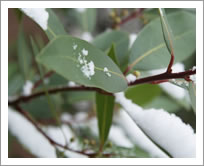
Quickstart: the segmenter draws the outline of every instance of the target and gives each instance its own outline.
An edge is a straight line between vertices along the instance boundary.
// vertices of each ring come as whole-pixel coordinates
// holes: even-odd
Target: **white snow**
[[[16,136],[22,145],[29,149],[29,151],[33,154],[38,157],[47,158],[56,158],[55,149],[41,133],[26,119],[20,114],[9,107],[8,110],[8,124],[9,130],[12,134],[12,135]],[[53,139],[57,142],[61,144],[65,143],[64,137],[60,129],[56,127],[44,127],[43,130]],[[72,132],[69,128],[69,127],[64,125],[63,124],[62,129],[64,132],[67,139],[68,140],[72,137],[74,136]],[[88,157],[74,152],[68,151],[66,149],[65,154],[69,157]],[[74,140],[76,141],[72,143],[68,146],[76,150],[80,150],[77,140]]]
[[[131,74],[128,74],[126,77],[126,78],[128,82],[128,83],[133,82],[137,79],[135,75]]]
[[[111,75],[107,67],[104,67],[104,70],[103,70],[108,77],[111,77]]]
[[[80,13],[82,13],[86,11],[86,8],[75,8],[76,11]]]
[[[77,44],[74,44],[73,47],[74,50],[76,50],[78,46]]]
[[[92,77],[95,73],[94,68],[95,68],[94,63],[95,62],[91,61],[87,64],[86,62],[81,68],[82,73],[83,71],[84,76],[86,76],[90,81],[91,79],[91,75]]]
[[[47,30],[47,27],[49,15],[47,11],[46,12],[46,8],[21,8],[21,9],[25,14],[33,19],[43,30]]]
[[[68,87],[76,87],[77,85],[75,82],[71,81],[68,82]]]
[[[153,157],[157,157],[164,158],[168,157],[165,153],[158,148],[141,130],[137,125],[130,117],[125,111],[124,109],[120,109],[118,113],[116,118],[115,119],[118,124],[124,129],[130,139],[138,146],[143,149],[147,152]]]
[[[191,75],[190,78],[196,85],[196,75]]]
[[[177,100],[181,100],[184,99],[187,94],[187,92],[182,88],[175,85],[171,83],[165,82],[167,83],[162,83],[158,85],[163,89],[170,95],[174,98],[179,99]],[[184,71],[184,65],[182,63],[178,63],[174,65],[173,66],[172,68],[173,72],[180,72]],[[166,71],[166,68],[161,69],[153,70],[150,71],[151,75],[161,74],[162,73]]]
[[[115,144],[119,146],[125,147],[128,148],[133,148],[134,145],[133,144],[127,137],[121,127],[120,127],[113,125],[112,124],[109,134],[109,139]]]
[[[88,49],[87,51],[84,47],[81,51],[81,53],[78,53],[79,57],[78,55],[78,63],[79,61],[80,65],[79,64],[77,64],[77,68],[78,66],[79,68],[81,64],[81,67],[82,68],[80,68],[85,77],[87,77],[90,81],[91,79],[91,75],[92,77],[95,73],[95,66],[93,61],[91,61],[88,63],[87,59],[86,61],[86,57],[88,54]],[[81,54],[82,53],[82,56]]]
[[[80,38],[89,42],[92,42],[93,38],[93,37],[90,32],[83,32]]]
[[[28,96],[31,95],[32,91],[33,85],[32,81],[28,80],[27,80],[24,85],[23,88],[23,94],[24,96]]]
[[[124,94],[122,91],[121,93],[117,93],[115,94],[116,100],[126,111],[136,124],[154,141],[159,145],[162,147],[170,154],[174,157],[195,157],[196,151],[196,136],[194,133],[193,129],[188,125],[182,122],[180,118],[161,109],[152,109],[144,110],[139,106],[135,104],[130,100],[126,99]]]
[[[132,32],[129,36],[129,48],[131,48],[137,37],[137,34],[133,33]]]
[[[51,157],[56,157],[54,147],[50,145],[50,144],[44,136],[36,130],[36,128],[26,119],[20,114],[17,112],[16,112],[10,108],[8,108],[8,124],[9,130],[12,134],[12,135],[16,136],[19,141],[27,148],[28,148],[31,153],[39,157],[48,157],[53,158]]]
[[[82,50],[82,54],[85,56],[89,55],[88,54],[88,50],[87,50],[83,48]]]

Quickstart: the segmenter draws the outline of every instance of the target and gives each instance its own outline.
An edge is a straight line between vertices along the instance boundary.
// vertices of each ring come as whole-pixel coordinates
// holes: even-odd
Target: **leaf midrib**
[[[142,60],[146,57],[152,54],[152,53],[157,51],[165,46],[165,43],[163,42],[161,43],[147,51],[143,54],[134,60],[133,63],[130,64],[130,68],[132,68]],[[193,32],[193,29],[190,30],[185,32],[179,35],[175,36],[175,40],[178,40],[184,36],[189,34]]]

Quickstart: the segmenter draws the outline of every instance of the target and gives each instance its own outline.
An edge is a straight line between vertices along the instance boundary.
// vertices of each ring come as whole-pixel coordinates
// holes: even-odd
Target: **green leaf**
[[[191,101],[192,106],[195,113],[196,113],[196,84],[195,84],[191,81],[189,84],[189,93]]]
[[[119,63],[122,68],[124,68],[127,63],[128,57],[127,59],[127,55],[129,44],[129,37],[127,32],[119,31],[113,30],[115,31],[107,31],[99,35],[92,41],[93,45],[94,45],[103,51],[108,51],[112,44],[116,45],[115,46],[115,53]]]
[[[18,93],[22,87],[24,82],[23,76],[20,74],[16,74],[9,80],[8,87],[8,96],[12,96],[17,94],[15,93]]]
[[[118,60],[115,53],[115,46],[113,43],[109,51],[108,55],[113,61],[113,63],[114,61],[116,65],[117,64],[119,66]]]
[[[20,69],[20,70],[22,73],[24,77],[24,79],[28,79],[29,77],[31,66],[31,61],[32,56],[31,51],[25,37],[23,26],[21,24],[20,29],[18,36],[18,46],[17,51],[18,57],[18,61]]]
[[[97,114],[98,124],[100,140],[101,148],[104,145],[107,139],[112,122],[113,111],[114,107],[114,96],[110,96],[101,94],[100,93],[96,93],[96,106]]]
[[[76,10],[75,9],[76,14],[76,18],[78,22],[81,26],[83,31],[88,32],[92,32],[94,29],[96,24],[96,20],[97,12],[95,8],[84,8],[84,11],[80,12],[79,12]]]
[[[46,9],[45,9],[47,13],[48,11],[48,19],[47,28],[43,29],[47,35],[50,40],[60,35],[65,35],[67,34],[62,24],[58,18],[52,10],[53,9]],[[28,15],[29,17],[39,25],[39,23],[31,17]],[[27,15],[21,8],[20,10],[25,14]]]
[[[173,55],[174,53],[174,37],[170,26],[167,19],[165,11],[163,8],[159,8],[159,10],[161,22],[163,34],[166,45],[170,54]]]
[[[150,158],[150,155],[145,151],[137,146],[135,146],[132,148],[128,148],[117,146],[113,146],[110,148],[108,148],[104,151],[107,153],[111,153],[115,154],[111,157],[118,158]]]
[[[39,53],[39,49],[36,43],[32,37],[31,35],[30,39],[33,53],[34,57],[35,56]]]
[[[95,97],[95,92],[79,91],[81,92],[71,92],[67,93],[67,98],[68,102],[72,104],[80,101],[90,101],[88,100],[94,101]]]
[[[129,99],[130,99],[135,103],[141,106],[145,106],[144,105],[149,103],[155,98],[161,94],[161,89],[158,85],[146,84],[141,84],[143,85],[139,85],[132,87],[128,88],[125,93],[125,96]]]
[[[133,45],[130,53],[129,64],[130,68],[137,70],[149,70],[167,67],[168,63],[169,65],[170,56],[165,44],[160,23],[160,19],[158,18],[147,25],[144,28],[139,34],[136,40]],[[175,12],[168,15],[167,16],[168,21],[174,35],[174,48],[175,62],[183,61],[189,57],[195,51],[196,41],[196,20],[195,15],[188,12],[181,11],[179,12]]]
[[[47,35],[50,40],[60,35],[67,35],[66,31],[65,31],[63,26],[61,22],[54,12],[53,11],[52,9],[46,9],[49,14],[48,25],[48,29],[45,31]]]
[[[180,111],[178,110],[182,107],[179,104],[172,99],[170,98],[165,95],[160,95],[162,96],[158,96],[154,98],[153,99],[149,104],[148,102],[146,106],[145,104],[145,109],[155,108],[156,109],[161,109],[161,108],[169,112],[170,113],[174,113],[178,111]]]
[[[67,79],[86,86],[91,87],[97,87],[109,92],[113,92],[113,93],[125,90],[127,87],[127,83],[126,79],[120,70],[114,62],[106,55],[104,53],[87,42],[77,38],[65,36],[61,36],[53,40],[41,51],[37,57],[37,61]],[[87,68],[92,71],[86,72],[83,68]],[[82,50],[89,55],[82,55]],[[108,68],[108,72],[104,72],[104,68]],[[94,68],[93,67],[94,64]],[[93,70],[94,69],[94,73]]]

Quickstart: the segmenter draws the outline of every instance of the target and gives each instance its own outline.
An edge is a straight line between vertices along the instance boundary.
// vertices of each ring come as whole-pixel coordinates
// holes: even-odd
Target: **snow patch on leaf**
[[[111,77],[111,75],[107,67],[104,67],[104,70],[103,70],[108,77]]]
[[[32,81],[28,80],[27,80],[23,87],[23,95],[26,96],[27,96],[31,95],[32,91],[33,85]]]
[[[126,78],[128,82],[128,83],[133,82],[137,79],[135,75],[131,74],[128,74],[126,77]]]

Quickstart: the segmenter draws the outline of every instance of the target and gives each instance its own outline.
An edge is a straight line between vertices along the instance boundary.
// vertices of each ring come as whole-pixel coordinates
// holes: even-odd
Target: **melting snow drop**
[[[111,77],[111,73],[110,75],[109,71],[107,67],[104,67],[104,70],[103,70],[108,77]]]
[[[46,8],[21,8],[22,11],[27,15],[33,19],[36,23],[40,25],[43,30],[47,30],[47,27],[49,15],[47,11],[46,12]]]
[[[82,54],[86,56],[88,55],[88,50],[87,50],[83,48],[82,50]]]

